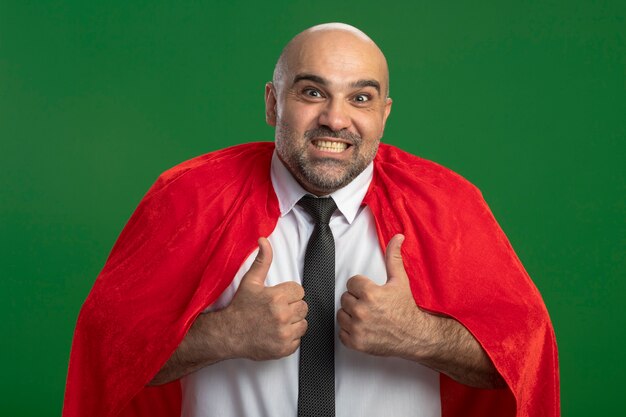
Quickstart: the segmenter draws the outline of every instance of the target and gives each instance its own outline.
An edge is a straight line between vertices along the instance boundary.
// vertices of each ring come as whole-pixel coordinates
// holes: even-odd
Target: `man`
[[[164,173],[142,202],[118,240],[79,317],[68,378],[64,415],[175,415],[180,413],[177,381],[182,378],[182,414],[187,416],[290,415],[338,415],[503,416],[558,415],[558,374],[554,336],[543,303],[477,191],[464,180],[439,166],[379,144],[391,108],[387,64],[381,51],[365,34],[345,24],[316,25],[298,35],[285,48],[265,92],[267,122],[276,128],[275,152],[270,144],[243,145],[200,157]],[[321,258],[306,247],[323,232],[331,238],[335,296],[317,297],[316,283],[309,287],[310,258]],[[322,333],[318,322],[328,298],[336,307],[336,332]],[[327,203],[333,201],[328,219],[320,222],[306,205]],[[331,363],[328,384],[306,379]],[[308,369],[305,364],[329,345],[331,350]]]

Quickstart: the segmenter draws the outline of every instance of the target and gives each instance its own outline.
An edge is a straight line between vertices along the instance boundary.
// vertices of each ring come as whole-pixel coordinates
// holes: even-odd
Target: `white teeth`
[[[322,151],[339,153],[347,149],[348,145],[343,142],[327,141],[322,140],[318,140],[313,142],[316,147]]]

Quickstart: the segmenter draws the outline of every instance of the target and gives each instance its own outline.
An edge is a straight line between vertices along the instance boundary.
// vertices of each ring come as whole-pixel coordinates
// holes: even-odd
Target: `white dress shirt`
[[[292,354],[279,360],[255,361],[244,359],[231,359],[208,366],[182,378],[183,401],[182,417],[297,417],[299,350]],[[335,331],[335,363],[336,417],[395,416],[441,417],[439,373],[416,363],[402,359],[376,357],[345,348]],[[371,163],[361,174],[345,187],[331,194],[338,208],[329,223],[335,240],[336,266],[335,309],[339,309],[341,296],[346,290],[346,282],[352,275],[363,274],[382,286],[386,281],[384,256],[378,240],[373,216],[369,208],[361,204],[373,176],[373,167]],[[278,199],[281,214],[275,229],[268,238],[273,248],[273,261],[266,280],[267,287],[287,281],[301,282],[306,247],[314,225],[309,215],[296,203],[307,193],[297,182],[274,153],[272,160],[271,180]],[[258,248],[243,263],[230,286],[207,311],[222,309],[230,303],[244,274],[248,271],[257,253]]]

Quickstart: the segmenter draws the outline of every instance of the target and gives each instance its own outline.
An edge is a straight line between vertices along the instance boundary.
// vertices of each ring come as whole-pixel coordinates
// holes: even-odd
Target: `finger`
[[[293,323],[294,329],[294,336],[295,334],[294,340],[299,340],[305,334],[308,327],[308,323],[307,321],[303,319],[295,323]]]
[[[339,326],[339,328],[348,332],[349,332],[351,328],[352,320],[351,316],[343,309],[339,309],[338,313],[337,314],[337,322]]]
[[[287,281],[289,282],[284,282],[271,287],[271,290],[280,292],[285,298],[286,302],[290,304],[297,302],[303,299],[304,295],[304,291],[303,287],[299,284],[292,281]]]
[[[339,338],[343,345],[351,349],[354,349],[350,333],[343,329],[342,328],[339,332]]]
[[[354,306],[358,303],[358,299],[352,294],[349,292],[344,292],[340,298],[340,302],[341,308],[345,310],[350,315],[353,310]]]
[[[258,239],[259,251],[252,265],[242,279],[242,283],[253,283],[259,285],[264,285],[268,272],[272,262],[273,254],[271,245],[268,239],[262,237]]]
[[[403,234],[395,234],[388,244],[385,255],[385,263],[387,274],[387,281],[388,283],[398,279],[408,280],[408,278],[404,266],[401,251],[402,244],[405,238]]]
[[[304,300],[300,300],[296,302],[289,305],[292,308],[293,322],[295,322],[299,321],[303,319],[307,316],[308,312],[308,305]]]
[[[346,287],[349,293],[351,293],[355,298],[360,298],[366,293],[368,288],[372,285],[376,285],[368,278],[364,276],[360,275],[356,275],[347,280]]]

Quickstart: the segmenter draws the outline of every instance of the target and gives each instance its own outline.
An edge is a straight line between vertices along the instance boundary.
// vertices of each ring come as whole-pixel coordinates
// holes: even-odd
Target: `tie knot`
[[[310,195],[306,195],[299,200],[298,204],[306,210],[312,217],[315,223],[328,224],[332,215],[336,211],[337,207],[332,197],[324,198],[317,198]]]

